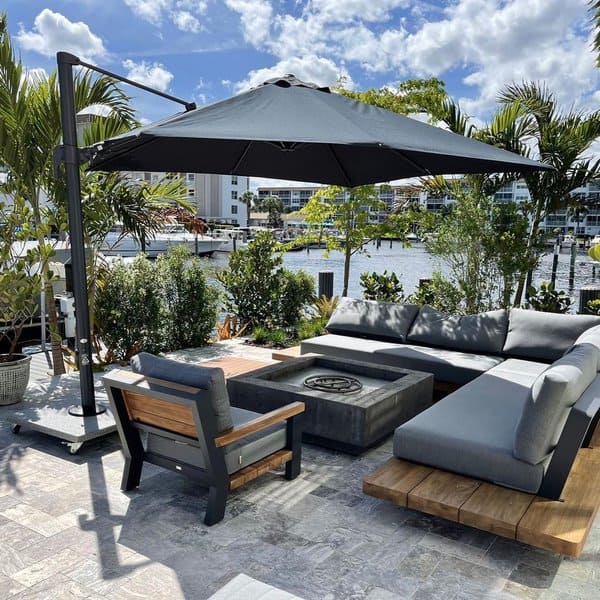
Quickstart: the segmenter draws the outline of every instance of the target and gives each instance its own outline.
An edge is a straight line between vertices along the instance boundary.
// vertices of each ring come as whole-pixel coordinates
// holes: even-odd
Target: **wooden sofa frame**
[[[228,492],[276,467],[285,465],[285,476],[289,481],[299,475],[301,462],[301,429],[299,421],[304,410],[304,403],[294,402],[224,432],[218,433],[215,415],[206,399],[201,400],[200,395],[203,390],[117,369],[103,377],[122,443],[125,460],[121,489],[127,491],[139,486],[143,463],[148,462],[187,475],[209,489],[207,508],[204,521],[207,526],[223,520]],[[225,462],[225,448],[230,444],[278,423],[286,422],[286,447],[230,475]],[[148,450],[145,450],[141,439],[141,431],[148,436]]]

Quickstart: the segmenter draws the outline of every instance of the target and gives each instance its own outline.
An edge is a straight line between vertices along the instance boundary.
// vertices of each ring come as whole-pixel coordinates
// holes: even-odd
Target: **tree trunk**
[[[61,344],[62,340],[60,335],[56,310],[53,287],[52,283],[46,283],[45,290],[46,305],[45,309],[48,316],[48,323],[50,332],[51,344],[51,352],[54,375],[61,375],[66,373],[62,352]]]
[[[342,296],[345,297],[348,295],[349,278],[350,270],[350,265],[352,253],[351,251],[352,249],[347,235],[345,246],[344,276],[343,279],[343,287]]]

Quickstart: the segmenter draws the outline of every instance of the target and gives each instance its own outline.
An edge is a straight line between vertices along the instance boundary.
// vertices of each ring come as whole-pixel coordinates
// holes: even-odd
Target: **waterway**
[[[448,274],[448,266],[426,251],[424,245],[418,243],[404,248],[400,242],[382,242],[381,248],[377,249],[375,243],[368,244],[366,253],[357,254],[352,257],[348,295],[352,297],[361,297],[360,274],[364,272],[395,272],[403,285],[405,294],[409,294],[415,291],[421,278],[429,278],[435,269]],[[334,272],[334,294],[342,294],[344,257],[342,253],[335,251],[327,255],[321,250],[314,249],[309,251],[289,252],[284,254],[284,265],[291,270],[296,271],[302,269],[314,276],[317,282],[319,272],[327,270]],[[579,287],[589,284],[600,284],[600,267],[594,277],[591,262],[585,251],[580,250],[576,258],[574,290],[568,291],[570,253],[564,250],[559,256],[556,287],[570,293],[574,300],[573,309],[577,309]],[[543,281],[549,281],[551,277],[552,263],[552,252],[543,256],[540,267],[534,273],[533,282],[537,287]],[[228,253],[216,253],[209,263],[217,269],[227,266]]]

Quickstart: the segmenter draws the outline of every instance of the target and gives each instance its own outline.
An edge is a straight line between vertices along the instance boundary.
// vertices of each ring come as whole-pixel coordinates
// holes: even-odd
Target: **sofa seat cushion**
[[[211,403],[216,417],[217,431],[222,432],[233,427],[229,398],[225,381],[223,370],[219,368],[211,368],[169,359],[142,352],[130,359],[133,372],[142,374],[146,376],[201,389],[206,391],[206,400]]]
[[[533,464],[537,463],[553,451],[558,442],[571,409],[597,375],[598,357],[598,349],[592,344],[583,343],[573,346],[570,351],[551,365],[536,379],[531,387],[531,391],[515,432],[514,445],[514,454],[516,458]]]
[[[501,309],[478,314],[461,316],[445,314],[426,305],[421,308],[406,338],[410,342],[456,350],[487,354],[501,354],[506,336],[508,324],[508,311]]]
[[[546,365],[515,359],[509,359],[451,394],[396,429],[394,436],[393,451],[396,457],[473,477],[535,494],[540,487],[548,461],[533,465],[515,458],[513,454],[514,432],[524,406],[528,400],[531,386]]]
[[[343,297],[325,327],[330,333],[403,343],[410,327],[419,310],[418,305],[408,304],[402,304],[356,299]]]
[[[515,308],[510,310],[508,331],[503,349],[505,355],[514,357],[551,362],[561,357],[576,341],[578,337],[588,329],[600,324],[600,317],[589,315],[572,315],[548,313]]]
[[[301,341],[301,354],[316,353],[346,359],[362,361],[432,373],[436,380],[463,385],[496,365],[502,363],[504,359],[500,357],[454,351],[407,344],[396,344],[388,342],[354,338],[347,336],[330,334]]]

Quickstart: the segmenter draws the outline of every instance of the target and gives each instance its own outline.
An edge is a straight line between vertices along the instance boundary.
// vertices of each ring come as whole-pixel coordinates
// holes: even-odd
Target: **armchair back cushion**
[[[573,346],[572,350],[556,361],[537,377],[533,384],[529,398],[524,408],[516,428],[513,450],[514,457],[532,464],[538,464],[547,457],[557,445],[571,408],[597,375],[598,359],[598,351],[592,344],[582,344],[577,346]]]
[[[325,327],[330,333],[358,337],[364,337],[375,340],[404,343],[409,329],[419,310],[418,305],[408,304],[400,304],[367,300],[354,299],[343,297]]]
[[[181,384],[206,390],[206,400],[212,405],[215,415],[218,433],[233,428],[233,423],[229,399],[223,371],[219,368],[210,368],[156,356],[142,351],[131,359],[131,365],[133,372],[142,374],[146,376]]]
[[[574,343],[580,335],[593,326],[600,325],[600,317],[588,315],[569,315],[541,312],[531,310],[514,308],[510,310],[508,332],[503,349],[504,354],[511,356],[551,362],[561,357]]]
[[[583,332],[577,339],[574,345],[578,346],[582,344],[588,344],[594,346],[598,351],[598,371],[600,371],[600,324]],[[567,350],[567,354],[568,353],[571,349]]]
[[[438,311],[426,305],[421,308],[407,336],[408,341],[461,351],[495,354],[501,354],[504,343],[508,324],[508,314],[506,310],[496,310],[467,316],[449,315]]]

